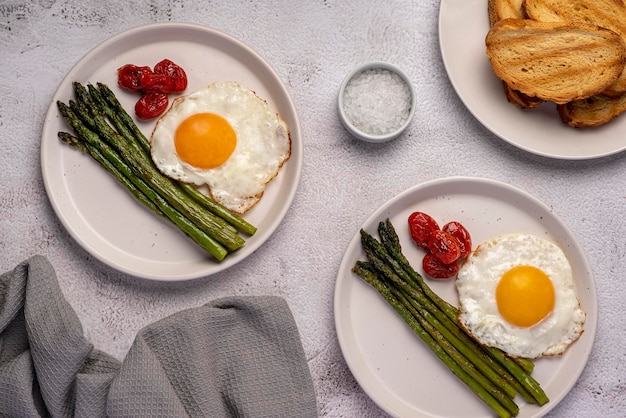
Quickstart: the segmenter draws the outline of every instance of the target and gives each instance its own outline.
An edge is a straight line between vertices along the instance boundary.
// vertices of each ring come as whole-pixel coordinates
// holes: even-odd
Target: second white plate
[[[501,80],[494,75],[485,51],[485,37],[489,29],[487,2],[483,0],[442,0],[440,4],[439,25],[439,39],[442,58],[450,80],[459,97],[469,110],[483,125],[500,138],[520,148],[535,154],[558,159],[579,160],[606,156],[626,150],[626,115],[622,115],[605,125],[597,128],[575,129],[565,124],[560,120],[555,105],[551,103],[544,103],[537,108],[530,111],[524,111],[508,102],[504,94]]]
[[[528,404],[519,397],[520,418],[540,417],[550,410],[567,394],[582,372],[592,347],[596,331],[598,310],[595,284],[585,253],[569,230],[547,206],[528,194],[514,187],[491,180],[478,178],[453,177],[433,181],[413,187],[385,203],[364,222],[362,228],[378,238],[376,230],[379,222],[389,218],[396,229],[405,254],[418,271],[424,253],[410,241],[407,224],[408,215],[417,210],[430,214],[442,225],[449,221],[457,220],[469,229],[475,246],[486,239],[505,233],[531,233],[549,237],[558,242],[568,257],[572,266],[577,295],[587,318],[583,335],[561,357],[537,359],[533,375],[549,396],[550,402],[542,407]],[[460,381],[447,368],[413,332],[376,291],[351,271],[356,261],[366,259],[361,248],[360,234],[357,230],[344,255],[337,276],[334,299],[335,324],[340,345],[348,366],[363,389],[381,408],[396,417],[420,416],[433,417],[491,417],[490,410]],[[428,280],[429,285],[438,294],[457,307],[458,301],[453,280]]]
[[[202,26],[178,23],[164,23],[139,27],[119,34],[98,45],[81,59],[66,76],[52,99],[43,128],[41,150],[41,163],[44,182],[48,196],[57,215],[70,234],[89,252],[103,262],[121,271],[143,278],[166,281],[187,280],[211,275],[239,262],[259,248],[276,229],[288,210],[298,186],[302,164],[302,141],[298,114],[285,87],[270,65],[248,46],[225,34]],[[57,132],[70,130],[59,113],[55,101],[67,102],[73,96],[72,82],[103,82],[116,92],[121,103],[131,114],[138,96],[123,91],[117,87],[117,68],[127,63],[152,66],[165,57],[184,67],[189,79],[188,93],[215,81],[232,80],[251,88],[285,119],[289,126],[292,142],[292,154],[275,179],[269,184],[261,201],[245,215],[246,219],[258,228],[256,235],[247,238],[245,246],[219,263],[173,226],[143,207],[101,167],[89,157],[60,142]],[[138,122],[144,134],[149,137],[155,122]]]

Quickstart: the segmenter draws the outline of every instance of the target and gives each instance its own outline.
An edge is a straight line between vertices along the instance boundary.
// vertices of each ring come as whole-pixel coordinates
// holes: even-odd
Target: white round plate
[[[232,37],[208,28],[191,24],[165,23],[138,27],[119,34],[98,45],[81,59],[69,72],[54,95],[47,114],[42,134],[41,161],[44,182],[48,196],[57,215],[69,232],[86,250],[105,263],[119,270],[138,277],[166,281],[185,280],[208,276],[232,266],[252,253],[270,237],[285,215],[294,197],[300,178],[303,151],[299,119],[295,108],[285,87],[270,65],[251,49]],[[110,87],[130,114],[134,115],[134,105],[139,96],[122,90],[117,85],[117,68],[129,63],[152,66],[166,57],[183,67],[189,78],[187,93],[219,80],[235,80],[252,89],[286,120],[291,131],[292,154],[275,179],[269,184],[261,201],[243,217],[259,229],[253,237],[247,237],[245,246],[219,263],[172,225],[146,209],[109,174],[88,156],[60,142],[57,136],[58,131],[71,131],[57,110],[57,100],[67,103],[73,96],[72,82],[103,82]],[[137,123],[148,138],[156,121]]]
[[[443,61],[450,80],[459,97],[471,113],[488,129],[502,139],[522,149],[538,155],[560,159],[575,160],[601,157],[617,153],[626,149],[626,117],[619,117],[601,127],[580,129],[571,128],[560,120],[555,104],[545,103],[530,111],[525,111],[508,102],[504,94],[502,82],[494,75],[485,51],[485,38],[489,28],[487,2],[483,0],[442,0],[440,4],[439,21],[439,40]]]
[[[421,275],[421,260],[424,253],[413,244],[408,233],[407,220],[412,211],[422,211],[431,215],[442,225],[455,219],[465,225],[472,236],[473,247],[486,239],[505,233],[533,233],[553,239],[562,247],[571,262],[578,298],[587,315],[584,334],[560,357],[538,359],[535,363],[534,377],[543,387],[550,399],[544,407],[528,404],[518,395],[515,400],[520,409],[518,418],[540,417],[557,405],[575,383],[582,371],[592,347],[597,325],[597,297],[593,277],[585,254],[570,231],[549,208],[528,194],[509,185],[486,179],[458,177],[451,177],[418,185],[393,198],[373,213],[361,227],[376,238],[378,223],[389,218],[396,229],[405,254]],[[458,379],[447,368],[414,333],[376,290],[350,271],[357,260],[365,260],[358,230],[347,248],[338,271],[334,297],[335,324],[341,349],[351,371],[365,392],[384,410],[395,417],[492,417],[491,410],[481,401]],[[458,307],[458,300],[453,280],[427,280],[432,289],[449,302]]]

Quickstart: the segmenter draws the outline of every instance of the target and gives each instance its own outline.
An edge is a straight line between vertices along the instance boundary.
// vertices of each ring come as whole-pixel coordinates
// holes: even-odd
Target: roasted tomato
[[[143,95],[137,102],[135,106],[135,112],[138,118],[144,120],[152,119],[160,115],[167,108],[169,100],[166,93],[148,93]]]
[[[171,92],[179,93],[185,90],[188,83],[187,76],[183,68],[168,59],[164,59],[158,63],[154,67],[154,73],[158,74],[162,74],[170,77],[171,81]]]
[[[123,89],[132,92],[136,92],[142,95],[135,105],[135,112],[138,118],[144,120],[149,120],[159,115],[167,108],[169,101],[167,94],[172,93],[179,93],[185,90],[188,82],[186,72],[179,66],[168,59],[163,59],[154,66],[154,70],[147,66],[139,66],[132,64],[126,64],[118,69],[118,85]]]
[[[472,245],[471,237],[468,231],[461,223],[454,221],[445,224],[441,229],[455,237],[459,244],[460,250],[460,258],[466,258],[470,254]]]
[[[456,238],[449,233],[442,230],[436,230],[432,232],[428,242],[428,248],[434,257],[444,264],[450,264],[460,259],[460,247]]]
[[[450,264],[444,264],[439,260],[431,253],[427,253],[424,257],[422,261],[422,266],[425,274],[435,279],[448,279],[454,277],[458,274],[459,268],[459,262],[454,262]]]
[[[142,73],[140,79],[141,91],[145,93],[162,93],[166,94],[172,92],[172,78],[164,74],[158,74],[150,72],[151,73]]]
[[[439,230],[439,224],[430,216],[422,212],[414,212],[409,216],[408,221],[410,235],[413,241],[420,247],[428,249],[428,242],[433,231]]]
[[[143,74],[151,74],[153,73],[151,68],[147,66],[138,66],[131,64],[127,64],[117,69],[118,77],[118,85],[123,89],[127,91],[134,92],[138,92],[142,91],[141,79]]]

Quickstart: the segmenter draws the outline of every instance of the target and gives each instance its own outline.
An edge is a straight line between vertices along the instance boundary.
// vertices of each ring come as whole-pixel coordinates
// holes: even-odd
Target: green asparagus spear
[[[151,161],[141,156],[142,152],[137,150],[111,127],[95,107],[90,108],[85,105],[93,103],[85,96],[87,92],[77,87],[76,92],[81,101],[70,101],[70,107],[77,118],[65,118],[81,137],[81,131],[86,128],[85,124],[92,124],[102,138],[118,152],[120,156],[132,170],[135,175],[143,179],[168,202],[210,236],[223,245],[230,251],[237,249],[244,245],[244,240],[234,232],[220,224],[216,216],[204,210],[176,187],[172,186],[172,181],[164,176],[156,169]],[[78,83],[74,83],[76,88]]]
[[[458,309],[442,299],[430,289],[423,279],[412,267],[402,252],[401,246],[396,231],[388,217],[386,221],[379,224],[379,233],[381,237],[381,241],[387,249],[409,274],[413,280],[408,283],[414,286],[420,287],[435,304],[453,320],[456,321]],[[516,359],[514,360],[509,358],[509,361],[516,361],[528,374],[532,373],[534,367],[534,363],[527,359]]]
[[[507,418],[512,416],[511,412],[507,409],[479,383],[462,368],[426,330],[422,326],[419,322],[404,305],[393,294],[389,287],[382,282],[375,274],[357,264],[353,267],[352,271],[375,288],[412,329],[450,370],[460,379],[487,405],[501,418]]]
[[[428,317],[441,333],[447,335],[449,340],[454,341],[456,348],[460,351],[489,379],[511,397],[515,396],[516,391],[506,379],[496,373],[489,363],[484,360],[480,355],[481,351],[477,350],[474,346],[461,338],[459,331],[463,332],[457,324],[452,330],[447,328],[437,318],[437,312],[430,313],[425,306],[430,305],[428,301],[418,292],[413,289],[404,282],[379,254],[373,249],[372,244],[375,239],[362,230],[363,247],[366,253],[368,259],[381,274],[395,286],[408,296],[411,300],[415,301],[415,306],[422,311],[421,315],[425,316],[428,311]],[[382,247],[377,250],[383,251]]]
[[[389,228],[386,223],[380,221],[378,229],[381,240],[381,244],[369,235],[365,240],[364,247],[370,247],[372,251],[384,258],[389,265],[398,276],[411,299],[419,303],[432,314],[479,359],[486,373],[494,373],[507,382],[507,390],[518,392],[524,397],[527,402],[536,403],[535,399],[522,384],[483,347],[473,339],[463,330],[459,327],[456,316],[452,318],[446,315],[445,308],[450,307],[457,310],[442,300],[428,288],[429,294],[433,295],[430,299],[428,295],[423,289],[412,282],[413,278],[420,280],[423,286],[427,286],[421,277],[410,266],[399,248],[399,243],[393,227]],[[434,298],[446,305],[443,310],[437,302],[433,301]],[[411,269],[414,275],[408,273],[406,265]]]
[[[82,150],[86,151],[95,159],[122,181],[122,183],[143,203],[151,209],[165,216],[218,260],[222,260],[227,254],[227,250],[197,227],[173,208],[159,196],[142,180],[134,175],[114,151],[106,144],[101,141],[97,134],[84,127],[81,134],[84,141],[65,133],[59,133],[61,139]],[[70,108],[59,101],[58,106],[63,116],[71,119],[75,118]],[[138,197],[137,192],[142,193]],[[151,203],[147,204],[145,200]]]
[[[150,148],[149,140],[143,134],[109,88],[104,83],[97,83],[97,88],[92,85],[88,85],[87,87],[94,100],[99,106],[113,122],[119,132],[135,141],[148,153]],[[223,219],[228,223],[247,235],[253,235],[258,229],[240,216],[228,210],[191,185],[184,184],[180,184],[181,189],[214,214]]]
[[[506,398],[500,399],[500,406],[505,405],[513,415],[517,413],[512,405],[508,403],[517,391],[529,402],[542,405],[549,401],[540,385],[520,366],[525,364],[531,371],[533,365],[531,361],[525,359],[519,364],[500,350],[480,345],[462,330],[456,320],[457,309],[437,296],[413,268],[403,255],[399,240],[392,223],[388,220],[379,224],[378,230],[381,243],[365,231],[361,229],[362,245],[368,261],[357,261],[353,269],[362,279],[366,273],[382,283],[387,290],[418,322],[422,321],[422,328],[432,329],[447,341],[442,343],[438,338],[432,337],[441,344],[450,344],[481,372],[490,378],[489,384],[495,383],[499,393],[506,394]]]
[[[134,184],[121,172],[116,168],[115,164],[110,161],[98,150],[89,145],[84,143],[76,137],[66,132],[58,132],[59,139],[69,145],[89,155],[100,164],[108,171],[142,203],[156,214],[160,216],[165,217],[164,213]]]
[[[403,276],[408,284],[422,292],[442,311],[453,321],[456,322],[458,312],[457,308],[442,299],[427,285],[423,279],[413,268],[403,254],[395,229],[388,218],[384,223],[379,224],[379,235],[384,246],[396,261],[410,277]],[[520,394],[524,397],[526,401],[543,405],[550,400],[540,385],[530,374],[534,366],[530,360],[524,359],[512,359],[500,350],[493,347],[480,346],[484,350],[492,357],[500,363],[516,380],[519,384],[512,382]]]

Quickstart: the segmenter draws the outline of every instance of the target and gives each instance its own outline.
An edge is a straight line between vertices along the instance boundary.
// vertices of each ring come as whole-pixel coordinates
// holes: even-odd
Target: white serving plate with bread
[[[555,103],[546,102],[533,109],[521,109],[508,102],[503,90],[503,83],[494,73],[486,53],[485,38],[489,30],[489,17],[486,2],[477,0],[442,0],[440,5],[439,24],[440,47],[443,61],[450,80],[459,97],[471,113],[488,129],[503,140],[519,148],[535,154],[556,159],[579,160],[603,157],[618,153],[626,149],[626,117],[622,115],[599,127],[587,128],[572,128],[560,120]]]

